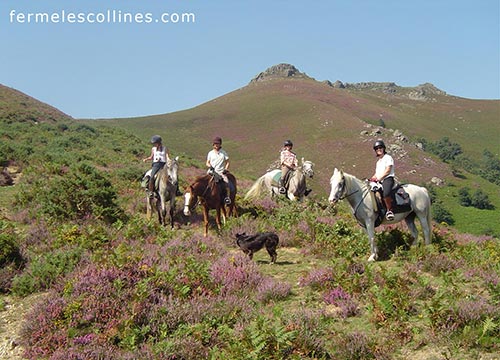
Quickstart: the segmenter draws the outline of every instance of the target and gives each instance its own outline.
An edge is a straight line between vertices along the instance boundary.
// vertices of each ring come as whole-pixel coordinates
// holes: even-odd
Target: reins
[[[353,209],[353,214],[357,220],[356,214],[359,207],[363,202],[367,195],[368,195],[370,191],[369,189],[365,189],[368,190],[365,192],[360,200]],[[361,191],[359,188],[354,191],[346,195],[340,197],[339,200],[342,200],[348,198],[356,193]],[[344,179],[344,185],[345,183],[345,177]]]

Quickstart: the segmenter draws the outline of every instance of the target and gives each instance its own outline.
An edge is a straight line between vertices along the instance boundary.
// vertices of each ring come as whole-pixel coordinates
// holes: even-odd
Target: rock
[[[268,80],[279,78],[295,78],[312,79],[305,74],[300,72],[294,65],[288,64],[283,63],[281,64],[275,65],[260,73],[251,80],[250,83],[253,83]]]
[[[432,177],[431,182],[433,184],[437,186],[440,186],[444,184],[444,180],[441,179],[437,177]]]

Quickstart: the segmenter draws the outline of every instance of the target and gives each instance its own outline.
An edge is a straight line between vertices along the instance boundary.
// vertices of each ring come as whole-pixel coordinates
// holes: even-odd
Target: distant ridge
[[[353,90],[372,91],[378,91],[387,94],[404,96],[413,100],[424,101],[436,101],[435,96],[447,96],[446,92],[438,88],[431,83],[426,83],[413,87],[402,87],[393,82],[371,82],[349,83],[345,83],[339,80],[334,81],[326,80],[321,83],[333,88]],[[285,63],[281,63],[270,67],[257,75],[250,81],[250,84],[265,81],[280,79],[308,79],[318,81],[302,72],[293,65]]]
[[[50,122],[52,123],[64,120],[72,120],[72,117],[62,112],[54,107],[33,98],[19,91],[0,84],[0,120],[8,122],[31,122],[35,123],[44,122]]]

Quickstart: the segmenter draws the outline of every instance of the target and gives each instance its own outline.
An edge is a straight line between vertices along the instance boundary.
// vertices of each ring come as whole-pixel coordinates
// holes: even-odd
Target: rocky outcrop
[[[446,92],[439,89],[430,83],[425,83],[413,88],[408,95],[409,98],[413,100],[423,101],[434,100],[436,95],[446,95]]]
[[[312,79],[304,73],[300,72],[296,67],[290,64],[283,63],[281,64],[275,65],[269,68],[255,76],[250,82],[251,83],[275,79],[286,78],[295,78]]]
[[[339,80],[332,82],[328,79],[321,82],[330,87],[338,89],[344,89],[358,91],[368,91],[379,92],[388,95],[393,95],[407,98],[418,101],[436,101],[436,96],[448,95],[430,83],[426,83],[413,87],[402,87],[393,82],[371,82],[349,83],[344,83]],[[277,65],[272,66],[254,77],[249,83],[253,83],[276,79],[307,79],[316,80],[301,72],[295,66],[286,63],[282,63]]]

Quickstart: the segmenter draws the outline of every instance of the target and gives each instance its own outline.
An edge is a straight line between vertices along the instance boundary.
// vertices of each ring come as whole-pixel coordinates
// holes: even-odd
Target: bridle
[[[346,190],[345,185],[345,177],[342,177],[342,181],[338,183],[340,184],[337,186],[341,188],[336,192],[341,192],[341,196],[338,197],[337,201],[340,200],[347,199],[353,195],[360,191],[360,189],[359,188],[348,194],[344,194],[345,190]],[[371,192],[368,188],[367,190],[359,201],[353,208],[353,214],[357,219],[356,214],[356,213],[359,207],[363,202],[366,196]]]

